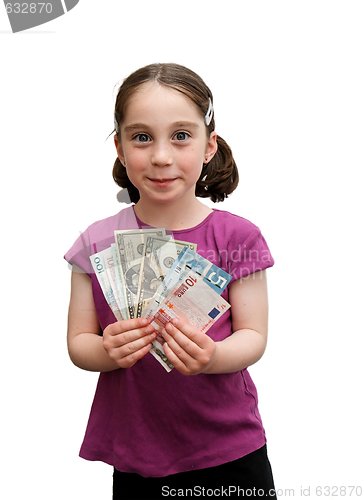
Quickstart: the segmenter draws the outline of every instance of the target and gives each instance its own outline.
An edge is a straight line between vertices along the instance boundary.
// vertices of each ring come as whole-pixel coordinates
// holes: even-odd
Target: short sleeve
[[[111,216],[104,219],[97,220],[87,227],[79,236],[71,247],[64,256],[65,260],[72,266],[77,266],[77,269],[90,275],[94,274],[91,263],[90,256],[107,248],[114,242],[114,229],[133,229],[138,228],[138,224],[136,220],[132,206],[126,208]]]
[[[245,277],[258,271],[264,270],[274,265],[274,260],[265,239],[258,228],[252,225],[253,227],[247,238],[239,240],[239,235],[235,233],[229,246],[228,259],[229,260],[228,264],[229,272],[232,276],[232,281]]]
[[[89,239],[88,229],[79,236],[71,247],[64,256],[65,260],[72,266],[77,266],[77,269],[90,275],[92,272],[92,268],[91,263],[89,257],[93,253],[91,248],[90,237]]]

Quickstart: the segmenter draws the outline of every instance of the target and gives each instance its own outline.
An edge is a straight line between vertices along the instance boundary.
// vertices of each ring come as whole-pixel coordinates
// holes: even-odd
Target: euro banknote
[[[163,297],[158,304],[154,303],[146,313],[146,317],[152,320],[152,324],[159,334],[153,343],[152,354],[164,367],[168,372],[173,368],[166,355],[163,347],[164,340],[161,334],[165,325],[177,316],[180,320],[188,322],[204,333],[230,308],[230,304],[222,297],[219,292],[221,288],[215,286],[211,286],[206,276],[210,276],[208,271],[205,276],[188,265],[183,272],[178,273],[178,279],[177,283],[172,279],[169,281],[175,283],[175,287],[163,292]],[[220,270],[227,281],[226,274],[223,270]],[[183,254],[179,259],[183,262]],[[181,269],[177,264],[176,269]],[[214,274],[217,271],[214,266]],[[172,275],[168,273],[167,278]]]

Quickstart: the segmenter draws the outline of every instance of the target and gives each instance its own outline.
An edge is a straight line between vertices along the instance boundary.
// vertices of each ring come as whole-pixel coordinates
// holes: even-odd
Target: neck
[[[187,229],[188,228],[193,227],[204,220],[212,210],[195,198],[191,202],[186,205],[186,202],[180,203],[176,202],[170,205],[164,207],[163,204],[157,206],[146,203],[141,199],[136,203],[134,208],[139,219],[145,223],[154,227],[162,227],[171,230]]]

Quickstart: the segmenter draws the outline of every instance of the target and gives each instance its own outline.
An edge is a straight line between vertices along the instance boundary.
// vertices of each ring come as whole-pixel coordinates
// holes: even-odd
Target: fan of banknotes
[[[220,295],[231,280],[231,275],[198,254],[196,244],[173,239],[162,227],[152,229],[128,230],[114,230],[115,242],[111,246],[90,256],[91,263],[105,298],[117,320],[141,317],[150,318],[157,333],[174,317],[187,320],[205,333],[231,305]],[[168,372],[174,367],[165,355],[162,336],[158,335],[152,346],[151,353]]]

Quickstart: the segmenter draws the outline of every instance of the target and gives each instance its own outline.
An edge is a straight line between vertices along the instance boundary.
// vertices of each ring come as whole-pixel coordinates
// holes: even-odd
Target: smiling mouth
[[[163,179],[155,178],[149,178],[150,181],[160,184],[166,184],[171,182],[177,179],[178,178],[161,178]]]

